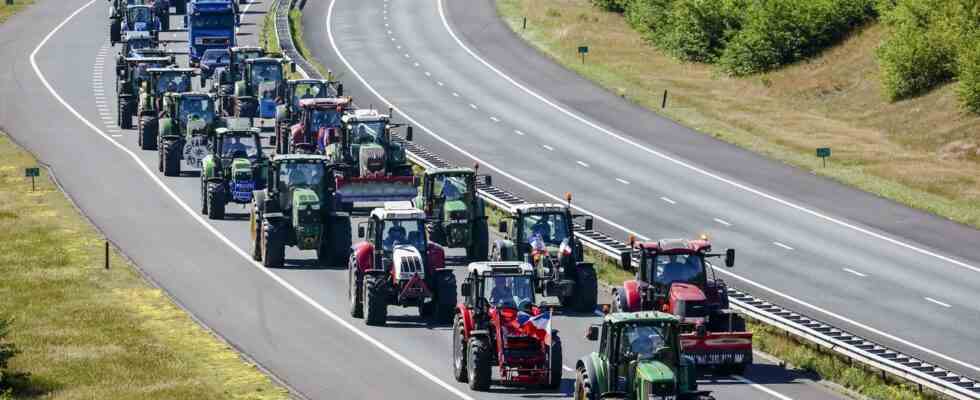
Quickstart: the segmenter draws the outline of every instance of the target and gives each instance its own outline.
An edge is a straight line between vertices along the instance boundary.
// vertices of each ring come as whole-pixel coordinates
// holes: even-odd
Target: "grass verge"
[[[319,71],[321,75],[330,79],[332,75],[331,71],[315,60],[305,43],[303,36],[302,10],[294,8],[289,12],[290,30],[294,44],[298,52],[311,64]]]
[[[975,227],[980,227],[980,179],[975,172],[980,169],[980,118],[961,110],[955,85],[946,85],[919,97],[892,103],[887,101],[880,83],[880,70],[874,54],[887,30],[879,24],[867,25],[833,48],[812,59],[770,73],[740,78],[727,77],[710,65],[680,62],[648,45],[644,38],[629,26],[621,15],[596,9],[589,0],[497,0],[498,12],[517,34],[557,62],[614,93],[687,126],[755,152],[884,197]],[[833,155],[825,169],[814,154],[817,147],[832,147]],[[589,45],[587,60],[583,64],[576,48]],[[661,109],[662,93],[669,92],[667,108]],[[525,15],[528,29],[521,30]]]
[[[110,270],[103,269],[105,239],[83,218],[42,169],[34,192],[23,168],[37,166],[37,161],[14,144],[7,136],[0,134],[0,263],[3,267],[0,282],[0,297],[3,301],[0,319],[12,319],[10,340],[21,352],[8,366],[19,375],[12,383],[14,398],[43,397],[53,399],[95,398],[134,399],[287,399],[288,392],[271,381],[269,377],[242,359],[234,350],[199,326],[160,290],[147,284],[133,266],[113,249],[110,253]]]
[[[0,23],[2,23],[14,14],[18,12],[24,8],[34,3],[34,0],[15,0],[15,4],[11,5],[7,5],[5,1],[0,1]]]

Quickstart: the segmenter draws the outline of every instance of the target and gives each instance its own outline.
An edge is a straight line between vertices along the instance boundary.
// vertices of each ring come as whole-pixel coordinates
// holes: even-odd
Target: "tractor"
[[[188,8],[184,17],[188,40],[188,50],[189,66],[198,67],[202,57],[207,50],[214,49],[226,50],[236,45],[237,7],[233,0],[192,0],[187,4]]]
[[[588,328],[586,339],[599,342],[598,350],[578,360],[575,367],[576,375],[573,399],[579,400],[619,399],[626,400],[656,399],[663,400],[714,400],[709,391],[699,391],[697,385],[697,372],[692,358],[681,350],[680,320],[675,316],[655,311],[632,313],[615,313],[606,315],[601,325],[593,325]]]
[[[368,325],[383,326],[387,322],[387,306],[418,307],[420,316],[430,318],[433,323],[448,323],[452,319],[456,305],[457,291],[455,276],[452,270],[445,267],[444,249],[426,239],[425,214],[406,201],[384,203],[384,208],[377,208],[371,211],[369,220],[358,224],[358,236],[365,240],[355,246],[349,261],[349,286],[350,314],[356,318],[364,318]]]
[[[117,58],[116,63],[117,123],[121,129],[132,129],[132,122],[137,110],[138,102],[137,98],[143,83],[150,79],[147,70],[175,65],[174,57],[149,57],[139,56],[137,57]]]
[[[741,316],[730,309],[726,283],[715,277],[714,270],[705,259],[724,256],[727,268],[734,266],[734,249],[729,249],[724,253],[711,253],[711,243],[704,237],[698,240],[673,239],[650,242],[638,242],[631,239],[633,252],[639,253],[639,264],[636,268],[636,279],[624,282],[623,286],[613,290],[612,307],[614,311],[626,311],[655,310],[673,314],[680,318],[681,340],[684,352],[692,356],[698,367],[712,367],[716,372],[740,374],[752,363],[752,333],[746,330],[745,321]]]
[[[121,49],[119,56],[123,58],[128,57],[133,57],[142,55],[147,57],[147,50],[157,49],[159,43],[151,36],[149,32],[143,31],[128,31],[123,33],[121,40]]]
[[[163,97],[167,93],[177,93],[190,92],[192,85],[191,79],[196,70],[184,68],[166,67],[168,68],[151,68],[146,70],[148,78],[141,83],[139,105],[137,113],[138,119],[138,142],[142,150],[157,150],[158,123],[164,111]]]
[[[336,98],[309,98],[299,99],[295,113],[296,123],[288,127],[288,136],[284,128],[277,125],[277,151],[281,153],[297,153],[302,152],[323,154],[324,146],[329,143],[339,143],[342,129],[342,117],[348,110],[353,101],[348,97],[340,97]],[[339,159],[334,162],[342,162],[346,160]]]
[[[248,46],[230,47],[228,65],[215,71],[217,75],[217,82],[215,89],[219,98],[230,100],[231,96],[234,92],[236,82],[242,79],[242,73],[244,70],[244,61],[264,57],[266,53],[262,47]],[[223,102],[221,109],[227,112],[233,109],[232,105]]]
[[[257,58],[244,61],[243,79],[236,82],[234,92],[230,102],[232,115],[239,117],[250,118],[270,119],[276,117],[276,108],[283,99],[285,84],[285,67],[287,61],[277,58]]]
[[[566,194],[567,204],[522,204],[515,207],[513,213],[514,225],[509,228],[506,220],[499,221],[498,229],[506,234],[506,238],[494,241],[489,259],[499,261],[526,261],[535,266],[537,277],[536,290],[546,296],[557,297],[563,307],[568,307],[583,312],[592,312],[597,304],[598,283],[593,263],[583,262],[583,246],[575,236],[573,225],[573,218],[584,218],[585,229],[591,229],[593,222],[592,217],[572,214],[570,204],[571,196]]]
[[[556,330],[551,329],[551,313],[535,304],[534,269],[530,264],[518,262],[476,262],[469,264],[466,278],[461,286],[463,301],[457,307],[453,325],[453,366],[455,379],[460,382],[468,382],[471,389],[485,391],[489,389],[492,383],[493,367],[497,367],[499,378],[496,382],[503,385],[538,386],[553,390],[559,388],[563,371],[561,341]]]
[[[158,150],[159,169],[166,176],[179,176],[184,162],[194,168],[201,168],[201,162],[208,153],[208,149],[215,129],[222,121],[215,115],[215,101],[212,95],[198,92],[178,93],[171,93],[164,94],[162,115],[158,122],[157,146]]]
[[[230,52],[226,49],[209,49],[204,51],[199,64],[199,68],[201,73],[200,78],[200,86],[203,90],[207,85],[209,80],[214,76],[216,71],[227,67],[230,60]]]
[[[490,185],[490,175],[477,175],[476,169],[464,168],[439,168],[427,170],[423,173],[421,191],[415,199],[415,206],[427,212],[427,229],[431,240],[443,246],[455,248],[462,247],[466,249],[467,258],[472,261],[485,261],[489,253],[489,236],[487,218],[483,199],[477,196],[477,181],[482,180],[486,185]]]
[[[243,126],[230,128],[221,127],[215,130],[212,147],[213,151],[203,159],[201,177],[201,212],[211,219],[224,219],[225,207],[228,203],[247,205],[253,202],[254,192],[265,188],[268,175],[269,162],[262,149],[259,128],[247,128]]]
[[[316,250],[318,266],[342,266],[346,262],[351,246],[350,214],[336,209],[333,193],[334,176],[338,168],[322,155],[292,155],[276,155],[271,157],[265,178],[266,188],[254,192],[250,216],[253,258],[267,267],[277,267],[285,265],[285,246],[294,246],[301,250]]]
[[[121,19],[118,30],[110,33],[111,39],[111,43],[115,44],[121,41],[123,32],[136,31],[144,31],[149,32],[150,36],[155,40],[159,40],[160,20],[155,16],[155,11],[152,5],[127,5]]]
[[[307,79],[291,80],[286,82],[285,90],[284,103],[278,106],[276,112],[276,123],[275,125],[276,133],[274,141],[280,153],[286,153],[285,148],[279,142],[280,138],[288,132],[291,126],[298,123],[301,115],[300,104],[300,100],[315,98],[323,98],[327,96],[330,91],[330,85],[336,82],[326,81],[328,80]],[[338,83],[338,97],[343,95],[343,85]]]

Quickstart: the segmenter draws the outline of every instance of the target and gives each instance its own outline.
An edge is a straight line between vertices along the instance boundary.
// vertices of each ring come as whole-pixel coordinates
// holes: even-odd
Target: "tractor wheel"
[[[326,258],[327,265],[341,268],[348,259],[351,247],[351,239],[352,233],[350,217],[337,217],[330,219],[328,230],[330,234]]]
[[[379,278],[373,275],[367,275],[363,276],[364,316],[367,324],[373,326],[384,326],[387,318],[387,299],[382,287],[382,283],[380,282]]]
[[[474,261],[479,262],[488,260],[489,250],[489,233],[486,219],[480,219],[473,224],[474,231],[473,234],[473,241],[470,247],[467,248],[467,258],[472,262]]]
[[[549,351],[551,355],[550,362],[550,380],[546,386],[548,389],[555,390],[559,388],[562,380],[563,367],[562,350],[561,340],[557,335],[553,334],[552,341],[552,345]]]
[[[731,332],[745,332],[747,331],[745,319],[740,315],[736,314],[732,316],[731,328]]]
[[[284,240],[285,233],[278,224],[263,220],[261,229],[263,234],[261,239],[262,257],[263,266],[268,268],[275,267],[279,267],[283,266],[285,259],[285,245]]]
[[[207,210],[208,218],[214,220],[220,220],[224,218],[225,208],[226,202],[224,185],[217,183],[208,183],[207,190]]]
[[[429,240],[438,244],[442,245],[446,245],[445,232],[444,228],[440,222],[432,222],[427,224],[427,229],[429,236]]]
[[[457,314],[454,319],[453,330],[453,359],[454,377],[457,382],[465,383],[468,379],[467,368],[467,341],[465,335],[465,327],[462,315]]]
[[[579,312],[591,312],[595,310],[597,303],[598,282],[594,268],[590,263],[576,268],[575,283],[575,294],[573,297],[575,301],[574,305]]]
[[[258,261],[262,261],[261,240],[263,234],[262,229],[262,218],[260,213],[258,211],[251,213],[250,223],[251,237],[251,255],[253,260]]]
[[[469,386],[472,390],[485,391],[489,389],[491,377],[491,351],[488,340],[483,337],[470,337],[468,344],[468,365],[467,370]]]
[[[354,318],[363,318],[364,315],[363,310],[363,278],[357,274],[357,267],[352,255],[352,258],[349,264],[349,271],[348,278],[349,282],[348,299],[350,302],[350,315]]]
[[[446,324],[452,321],[455,311],[457,296],[457,290],[454,275],[450,273],[442,273],[436,275],[434,284],[435,294],[431,302],[431,319],[434,324]]]
[[[202,175],[200,186],[200,190],[201,214],[206,215],[208,209],[207,183]]]
[[[140,146],[142,150],[157,150],[158,119],[151,116],[142,116],[140,119]]]
[[[169,141],[164,143],[164,147],[161,152],[163,159],[163,172],[166,177],[179,176],[181,173],[181,163],[182,159],[178,141]]]
[[[110,42],[113,44],[121,42],[121,17],[116,19],[112,19],[110,23]]]
[[[130,98],[128,97],[118,97],[117,108],[117,125],[122,129],[132,129],[132,115],[129,111]]]
[[[592,387],[589,375],[585,368],[578,368],[576,372],[576,380],[573,395],[573,400],[597,400],[597,396]]]

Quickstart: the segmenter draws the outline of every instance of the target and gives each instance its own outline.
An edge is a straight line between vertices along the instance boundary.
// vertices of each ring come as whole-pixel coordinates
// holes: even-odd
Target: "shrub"
[[[674,0],[628,0],[624,6],[623,10],[624,16],[629,24],[645,38],[655,44],[659,44],[663,36],[663,32],[668,29],[671,23],[669,17],[669,13]]]
[[[8,369],[8,364],[10,360],[19,353],[15,345],[7,340],[10,330],[10,321],[6,319],[0,318],[0,398],[2,398],[7,388],[8,379],[12,376]]]
[[[685,0],[675,2],[671,8],[669,14],[670,25],[663,31],[660,43],[662,47],[676,57],[686,61],[709,62],[714,62],[720,55],[730,38],[739,28],[741,24],[741,9],[736,6],[736,1],[716,0]]]
[[[877,52],[880,65],[882,83],[887,97],[891,100],[897,100],[920,94],[952,77],[955,54],[946,44],[937,42],[925,31],[908,27],[902,27],[893,32],[891,36],[882,43]]]
[[[959,65],[958,71],[959,83],[957,90],[958,95],[965,109],[980,114],[980,35],[971,40],[970,46],[966,47],[961,53],[958,61]]]

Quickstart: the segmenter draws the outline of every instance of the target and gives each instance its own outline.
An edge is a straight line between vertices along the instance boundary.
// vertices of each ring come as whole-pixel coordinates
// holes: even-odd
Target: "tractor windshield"
[[[524,231],[524,238],[530,243],[537,241],[542,242],[547,245],[558,245],[567,238],[568,226],[564,213],[547,213],[545,214],[524,214],[522,224]]]
[[[665,285],[669,285],[675,282],[696,284],[700,285],[706,279],[705,274],[705,267],[703,258],[701,254],[693,253],[686,254],[658,254],[654,257],[648,257],[644,268],[647,268],[647,276],[651,276],[655,282]]]
[[[433,181],[433,196],[440,197],[446,201],[463,200],[468,191],[467,178],[469,177],[465,175],[436,175]]]
[[[249,135],[250,136],[224,136],[222,139],[222,158],[243,158],[256,159],[258,152],[258,146],[253,136]]]
[[[221,66],[227,66],[230,60],[230,55],[227,50],[219,49],[210,49],[205,51],[200,62],[204,65],[209,66],[213,68]]]
[[[151,23],[152,15],[152,10],[147,7],[132,7],[127,10],[128,16],[128,21],[134,25],[129,27],[134,30],[141,30],[146,29],[145,24]],[[144,24],[143,28],[135,24]]]
[[[214,103],[207,98],[195,97],[182,97],[180,107],[179,120],[189,123],[195,120],[201,120],[205,125],[210,124],[214,121],[215,115]]]
[[[192,27],[196,29],[223,29],[233,27],[235,24],[235,17],[233,13],[227,14],[209,14],[209,15],[191,18]]]
[[[352,143],[359,144],[368,144],[373,143],[384,144],[384,135],[386,123],[383,121],[372,121],[368,122],[355,122],[352,131]]]
[[[410,245],[414,247],[422,253],[426,246],[425,231],[424,222],[420,220],[384,220],[382,247],[387,252],[392,251],[396,245]]]
[[[135,53],[139,50],[148,48],[152,47],[152,43],[151,39],[147,38],[139,38],[137,39],[131,39],[127,40],[127,44],[131,53],[131,54]]]
[[[619,342],[619,353],[625,358],[629,360],[647,360],[656,358],[660,349],[660,357],[670,357],[670,353],[666,354],[662,353],[665,347],[669,353],[672,341],[668,330],[661,326],[655,324],[627,323],[621,330],[621,336]]]
[[[251,81],[256,83],[257,85],[261,85],[265,82],[272,82],[277,84],[281,81],[283,76],[282,71],[282,66],[278,63],[264,62],[266,63],[261,63],[253,64],[252,71]]]
[[[293,91],[293,95],[291,100],[293,108],[298,108],[300,99],[320,98],[326,94],[325,89],[319,84],[310,84],[300,84],[296,85]]]
[[[191,90],[191,81],[189,77],[182,73],[171,72],[169,73],[164,73],[159,76],[156,87],[157,93],[173,92],[176,93],[187,92]]]
[[[315,132],[320,130],[322,128],[338,128],[341,124],[341,114],[335,109],[321,109],[312,111],[311,119],[310,130]]]
[[[484,294],[489,293],[489,300],[491,305],[498,307],[509,307],[524,310],[529,309],[534,300],[534,291],[530,275],[497,275],[485,279]]]
[[[318,193],[323,193],[319,190],[322,184],[325,174],[324,166],[319,163],[295,163],[286,163],[281,166],[279,173],[280,186],[284,188],[297,187],[302,187],[309,188]]]

